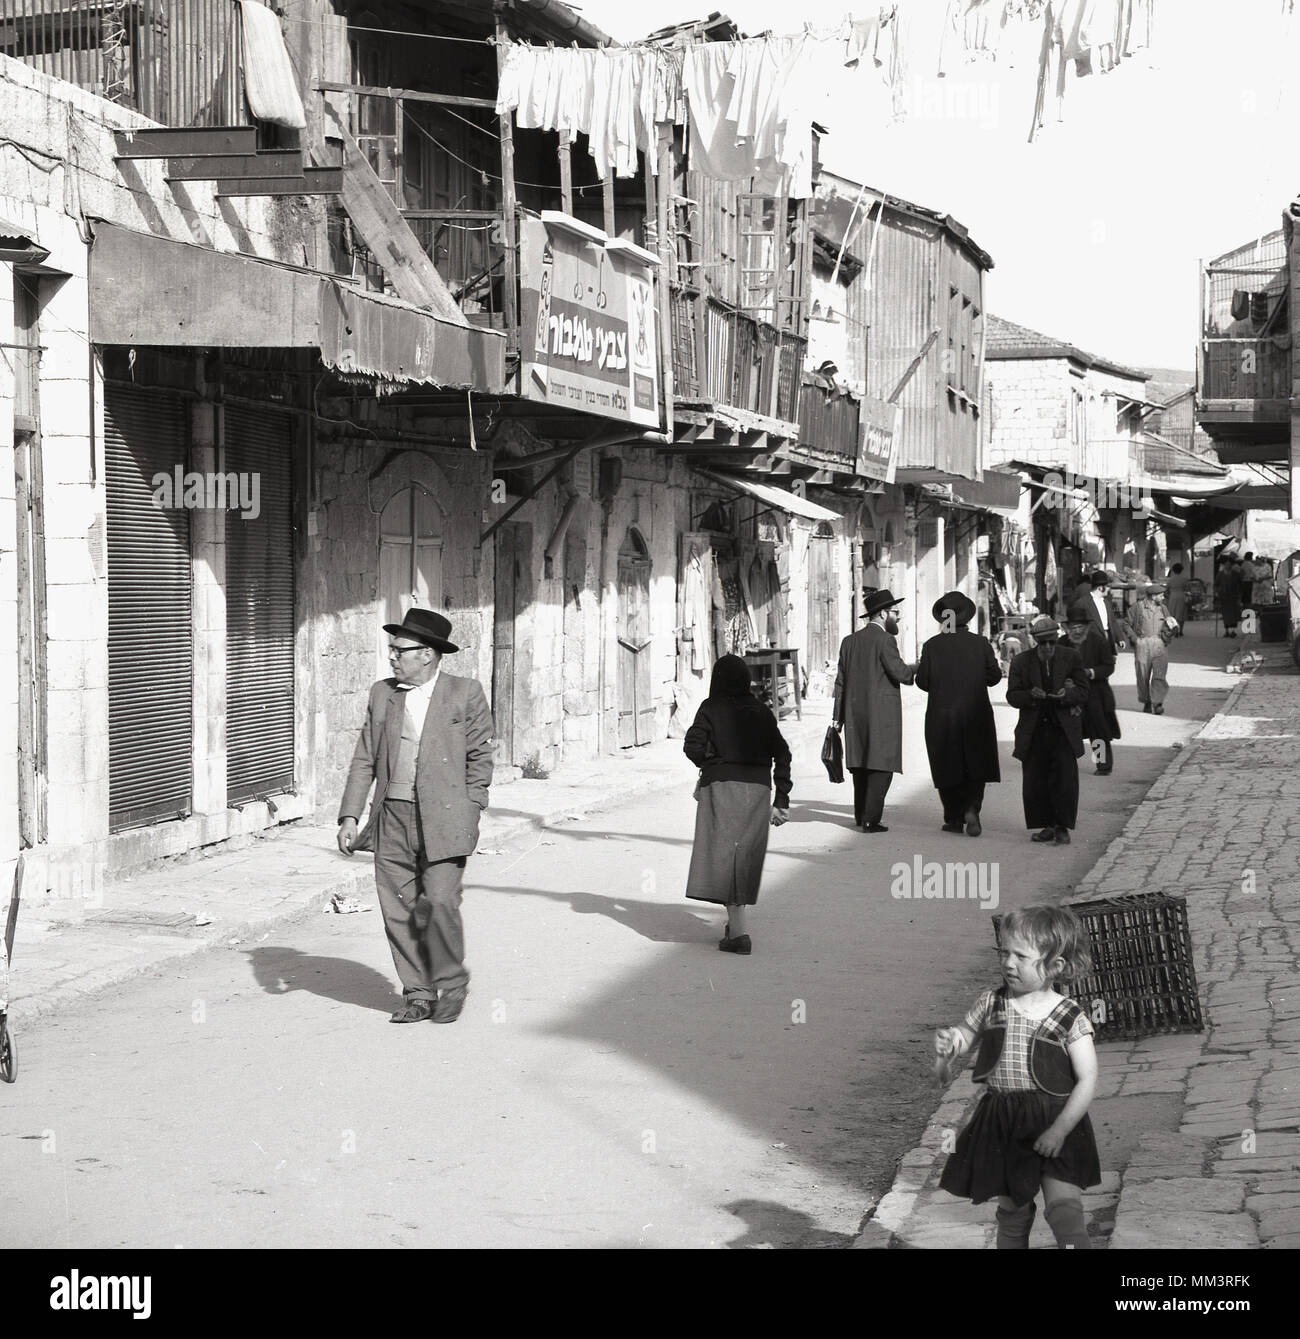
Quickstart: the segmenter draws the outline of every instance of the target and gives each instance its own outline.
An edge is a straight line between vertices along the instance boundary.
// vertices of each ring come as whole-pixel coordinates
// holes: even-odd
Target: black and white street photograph
[[[1261,1312],[1300,1236],[1300,189],[1300,14],[1293,0],[899,0],[895,3],[615,0],[0,0],[0,1243],[30,1314],[192,1322],[224,1251],[262,1319],[331,1318],[332,1287],[392,1269],[371,1251],[857,1251],[867,1279],[955,1320],[989,1283],[1077,1314]],[[1075,1251],[1017,1270],[975,1251]]]

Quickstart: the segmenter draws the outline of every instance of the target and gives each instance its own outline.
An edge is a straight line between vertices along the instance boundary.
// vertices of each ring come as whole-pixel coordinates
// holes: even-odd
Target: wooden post
[[[649,162],[647,158],[647,211],[651,210],[652,197],[657,196],[653,203],[658,235],[657,240],[661,265],[657,281],[660,360],[665,432],[670,442],[674,435],[674,414],[675,380],[673,357],[673,330],[671,308],[672,286],[676,279],[675,246],[672,228],[672,196],[673,174],[671,128],[657,127],[658,187],[656,192],[654,179],[649,175]]]
[[[517,204],[514,173],[513,114],[508,111],[499,116],[499,132],[502,168],[502,200],[506,231],[504,262],[504,288],[503,311],[506,328],[508,352],[517,352],[519,342],[517,299],[518,273],[517,232]],[[508,36],[503,16],[507,7],[504,0],[494,0],[496,47],[499,77],[505,61],[505,46]]]
[[[616,230],[614,200],[614,181],[613,168],[611,164],[608,175],[602,185],[603,211],[603,218],[604,230],[609,238],[616,237]]]
[[[571,216],[573,215],[573,190],[572,177],[571,146],[562,131],[559,138],[558,157],[560,172],[562,200],[562,211]]]

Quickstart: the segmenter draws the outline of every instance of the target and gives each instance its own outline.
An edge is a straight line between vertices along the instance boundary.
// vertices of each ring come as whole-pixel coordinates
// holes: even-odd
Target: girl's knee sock
[[[1028,1239],[1035,1216],[1035,1203],[1031,1200],[1028,1204],[1009,1210],[999,1206],[996,1212],[997,1230],[996,1249],[1028,1249]]]
[[[1080,1200],[1071,1198],[1057,1201],[1046,1208],[1045,1216],[1057,1240],[1059,1248],[1091,1249],[1091,1245]]]

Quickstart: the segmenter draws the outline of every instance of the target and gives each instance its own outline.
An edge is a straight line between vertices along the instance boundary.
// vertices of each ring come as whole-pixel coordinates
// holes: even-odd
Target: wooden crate
[[[1151,1035],[1204,1030],[1184,897],[1157,891],[1071,901],[1065,904],[1079,917],[1089,935],[1092,967],[1065,991],[1088,1011],[1099,1041],[1136,1038]],[[993,916],[995,936],[999,938],[1001,916]]]

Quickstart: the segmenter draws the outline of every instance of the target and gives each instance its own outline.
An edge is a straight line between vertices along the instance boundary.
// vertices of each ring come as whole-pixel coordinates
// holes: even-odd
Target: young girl
[[[1004,984],[999,990],[984,990],[962,1024],[935,1032],[936,1072],[946,1083],[955,1071],[959,1057],[980,1041],[972,1079],[987,1087],[945,1167],[939,1186],[976,1204],[997,1196],[998,1249],[1027,1249],[1037,1191],[1042,1190],[1046,1218],[1061,1248],[1089,1249],[1080,1191],[1101,1181],[1098,1153],[1087,1110],[1095,1092],[1097,1069],[1092,1026],[1081,1006],[1059,994],[1054,985],[1087,969],[1086,933],[1074,913],[1061,907],[1031,906],[1005,914],[1000,922],[1000,958]]]

